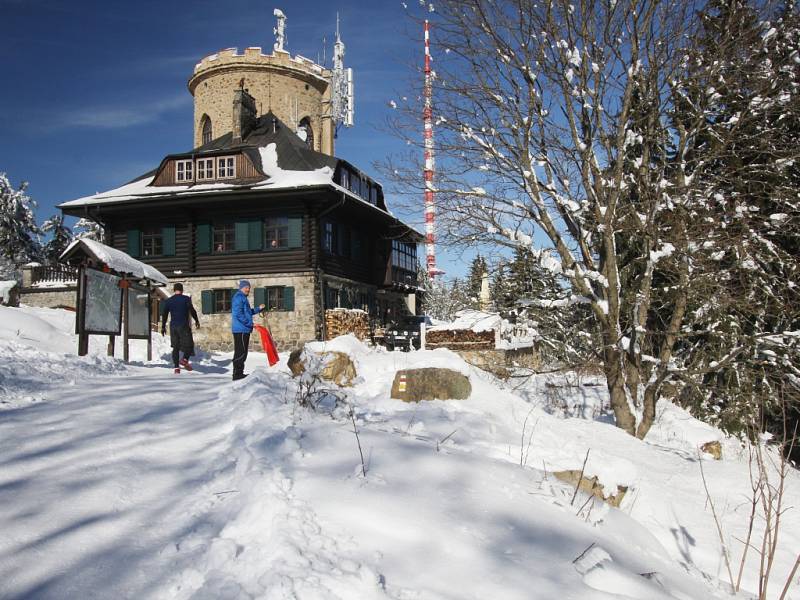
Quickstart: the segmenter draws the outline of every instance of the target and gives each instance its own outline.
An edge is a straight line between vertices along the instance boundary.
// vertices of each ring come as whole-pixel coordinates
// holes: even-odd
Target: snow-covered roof
[[[62,254],[60,260],[67,260],[81,250],[99,262],[120,273],[131,275],[138,278],[148,279],[154,282],[166,285],[168,281],[165,275],[153,267],[131,257],[126,253],[103,244],[95,240],[81,238],[73,241]]]
[[[456,313],[456,319],[452,322],[439,324],[428,328],[429,331],[446,330],[471,330],[475,332],[496,331],[500,331],[502,324],[502,319],[500,315],[467,309]]]
[[[152,185],[160,169],[156,169],[120,187],[62,203],[59,208],[70,208],[145,199],[218,193],[228,191],[287,189],[306,188],[333,185],[333,176],[340,159],[312,150],[294,132],[270,112],[259,118],[253,130],[248,133],[245,141],[237,143],[230,132],[204,145],[187,152],[167,156],[165,160],[174,159],[197,158],[235,152],[247,155],[263,178],[254,180],[235,180],[223,182],[170,185]]]
[[[333,169],[327,166],[311,171],[298,171],[281,169],[278,165],[278,160],[275,142],[259,149],[263,169],[267,177],[264,181],[245,183],[214,183],[187,185],[161,186],[151,186],[155,175],[149,175],[114,189],[62,203],[61,208],[94,205],[162,197],[167,196],[196,195],[241,190],[269,190],[317,187],[324,185],[333,185]]]

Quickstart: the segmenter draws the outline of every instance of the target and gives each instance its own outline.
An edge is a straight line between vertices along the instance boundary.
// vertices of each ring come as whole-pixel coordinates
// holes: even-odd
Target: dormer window
[[[206,159],[197,159],[197,181],[206,181],[214,179],[214,160],[213,158]]]
[[[227,157],[219,157],[217,160],[217,175],[218,179],[230,179],[235,178],[235,158],[231,156]]]
[[[193,160],[180,160],[176,162],[176,181],[185,183],[193,181]]]

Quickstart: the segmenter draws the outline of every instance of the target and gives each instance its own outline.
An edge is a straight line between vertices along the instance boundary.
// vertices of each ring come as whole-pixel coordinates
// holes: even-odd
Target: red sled
[[[279,362],[279,356],[274,342],[268,329],[261,325],[254,325],[254,329],[258,331],[262,345],[267,355],[268,362],[269,366],[272,366]]]

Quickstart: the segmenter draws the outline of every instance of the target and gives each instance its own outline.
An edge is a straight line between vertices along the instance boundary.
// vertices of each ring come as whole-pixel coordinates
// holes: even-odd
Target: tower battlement
[[[264,54],[261,47],[249,47],[239,54],[238,48],[228,48],[204,57],[194,66],[194,76],[189,80],[190,92],[192,88],[192,80],[206,70],[225,67],[238,64],[295,68],[324,79],[326,82],[330,79],[331,71],[309,59],[300,55],[292,56],[286,51],[275,51],[270,54]]]
[[[237,48],[228,48],[204,57],[195,67],[187,87],[194,97],[194,147],[198,146],[233,130],[232,108],[236,89],[246,89],[255,100],[257,116],[271,111],[296,131],[302,130],[301,135],[314,150],[333,155],[335,126],[330,117],[332,71],[300,55],[293,56],[286,51],[276,50],[269,54],[264,54],[261,47],[247,47],[240,53]]]
[[[256,117],[271,111],[282,121],[294,129],[307,145],[317,151],[332,155],[337,126],[351,127],[353,123],[353,84],[352,69],[344,69],[344,45],[339,36],[338,16],[333,58],[333,69],[329,69],[301,55],[292,56],[285,48],[287,16],[277,7],[272,14],[278,19],[275,29],[276,41],[270,54],[264,54],[261,47],[247,47],[240,54],[237,48],[227,48],[204,57],[195,66],[187,87],[194,98],[194,146],[198,147],[231,131],[236,135],[238,121],[235,115],[234,98],[237,90],[246,91],[250,103],[255,105]]]

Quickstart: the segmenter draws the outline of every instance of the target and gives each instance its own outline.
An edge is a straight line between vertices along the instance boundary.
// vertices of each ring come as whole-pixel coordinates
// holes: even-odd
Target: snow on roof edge
[[[60,256],[61,260],[72,252],[78,246],[83,245],[90,254],[116,271],[121,273],[130,274],[136,277],[145,278],[164,285],[168,283],[167,277],[153,267],[136,259],[121,251],[96,241],[85,238],[80,238],[73,241]]]

